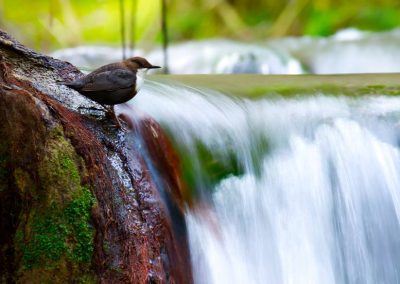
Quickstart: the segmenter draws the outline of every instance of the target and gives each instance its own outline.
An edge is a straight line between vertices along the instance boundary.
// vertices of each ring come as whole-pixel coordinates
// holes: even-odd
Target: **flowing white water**
[[[358,283],[400,283],[400,168],[399,137],[400,99],[382,96],[358,98],[330,97],[322,94],[315,96],[289,99],[265,98],[255,101],[202,92],[194,89],[170,86],[149,82],[135,100],[133,106],[153,116],[170,131],[175,142],[190,157],[196,176],[194,186],[208,196],[196,210],[186,212],[195,283]],[[217,182],[205,182],[207,171],[202,171],[201,153],[196,146],[200,143],[205,146],[215,159],[229,164],[233,154],[241,170],[221,177]]]
[[[377,33],[363,32],[352,29],[339,31],[336,35],[326,38],[314,38],[310,37],[290,38],[284,38],[269,41],[267,45],[283,52],[291,55],[302,63],[310,73],[317,74],[348,73],[367,73],[396,72],[400,72],[400,59],[398,52],[400,45],[400,29],[387,32]]]
[[[201,74],[244,73],[279,74],[294,74],[309,73],[318,74],[341,73],[361,73],[400,72],[400,56],[398,56],[400,47],[400,29],[382,33],[363,32],[353,29],[348,29],[326,38],[304,37],[273,39],[267,40],[263,43],[243,43],[219,39],[187,42],[171,45],[168,52],[171,59],[169,71],[174,74]],[[104,64],[121,60],[121,48],[81,46],[57,51],[51,55],[70,62],[86,71],[96,68]],[[152,64],[163,65],[163,53],[160,48],[148,53],[140,50],[129,50],[129,55],[141,55],[149,59]]]

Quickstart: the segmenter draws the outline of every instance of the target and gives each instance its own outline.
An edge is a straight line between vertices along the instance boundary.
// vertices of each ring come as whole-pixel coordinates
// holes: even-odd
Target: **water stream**
[[[147,81],[140,93],[132,102],[133,116],[146,113],[155,118],[169,134],[179,152],[186,181],[194,191],[196,206],[187,209],[186,216],[195,283],[214,284],[279,283],[361,283],[400,283],[400,124],[400,98],[378,94],[374,96],[350,97],[321,94],[287,98],[270,96],[251,100],[187,86]],[[353,30],[348,30],[326,39],[299,38],[271,41],[255,44],[244,44],[220,40],[187,43],[174,46],[169,49],[175,63],[169,68],[174,73],[253,73],[276,74],[319,73],[399,72],[400,30],[378,34],[363,33]],[[85,67],[97,61],[96,56],[77,56],[82,50],[65,50],[54,55]],[[154,51],[144,55],[156,64],[161,61],[161,51]],[[111,62],[121,53],[115,50]]]
[[[400,283],[400,223],[400,164],[399,141],[400,98],[381,96],[353,98],[319,94],[307,97],[286,99],[277,97],[252,100],[231,97],[213,92],[186,87],[147,82],[140,96],[135,98],[134,107],[155,117],[169,132],[184,158],[189,160],[191,184],[195,189],[200,205],[188,211],[186,217],[189,233],[195,283]],[[215,169],[221,173],[214,177]]]
[[[300,37],[273,39],[267,39],[262,42],[243,43],[230,40],[217,39],[187,42],[171,45],[169,49],[169,57],[174,60],[170,63],[169,69],[172,74],[205,74],[250,73],[273,74],[297,74],[308,73],[317,74],[340,73],[361,73],[400,72],[400,56],[398,56],[400,47],[400,29],[380,33],[364,32],[353,29],[346,29],[328,38],[308,37]],[[56,51],[51,55],[70,62],[86,71],[92,70],[106,63],[118,61],[122,54],[119,48],[83,46]],[[147,52],[140,50],[129,51],[129,54],[144,56],[150,60],[153,64],[162,65],[163,57],[161,48]]]

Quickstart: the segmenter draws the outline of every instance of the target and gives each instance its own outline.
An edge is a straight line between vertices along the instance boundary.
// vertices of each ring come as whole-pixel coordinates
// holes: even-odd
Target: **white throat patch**
[[[147,71],[149,70],[147,69],[140,69],[137,71],[136,88],[137,93],[140,90],[144,83]]]

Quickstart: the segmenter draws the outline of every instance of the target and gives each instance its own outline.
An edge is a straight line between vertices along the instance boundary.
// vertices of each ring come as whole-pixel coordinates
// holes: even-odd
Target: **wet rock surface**
[[[37,53],[24,47],[0,30],[0,138],[0,255],[0,282],[9,283],[77,283],[81,282],[122,283],[192,283],[185,223],[183,217],[185,190],[180,179],[179,162],[170,143],[156,122],[147,117],[134,121],[129,121],[130,130],[124,132],[110,127],[111,122],[106,118],[98,105],[58,83],[75,79],[81,75],[80,71],[70,64]]]

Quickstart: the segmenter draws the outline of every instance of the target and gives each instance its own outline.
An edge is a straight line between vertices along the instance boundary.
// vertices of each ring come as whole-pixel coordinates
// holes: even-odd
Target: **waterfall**
[[[400,167],[399,138],[400,98],[384,96],[340,97],[321,94],[286,99],[278,96],[253,100],[228,96],[209,91],[148,81],[141,93],[133,102],[135,108],[156,118],[171,135],[185,162],[189,183],[196,191],[198,205],[188,210],[186,215],[195,283],[400,283],[400,193]],[[221,173],[212,178],[214,171]]]
[[[311,94],[307,96],[287,98],[276,96],[249,100],[194,87],[147,81],[140,93],[132,100],[133,115],[147,113],[158,121],[170,135],[180,155],[183,174],[195,197],[195,206],[187,209],[186,220],[190,238],[192,264],[196,283],[319,283],[400,283],[399,207],[399,137],[400,99],[383,94],[360,97],[335,96],[331,94]],[[346,30],[328,38],[286,38],[246,44],[223,40],[209,40],[171,45],[170,52],[176,60],[170,71],[174,73],[261,73],[266,74],[398,72],[400,64],[398,53],[400,42],[400,29],[382,33],[368,33],[355,30]],[[120,50],[82,47],[75,49],[62,50],[52,55],[89,69],[113,61],[120,55]],[[136,51],[155,64],[160,63],[162,55],[158,49],[148,53]],[[382,85],[368,85],[378,93]]]

